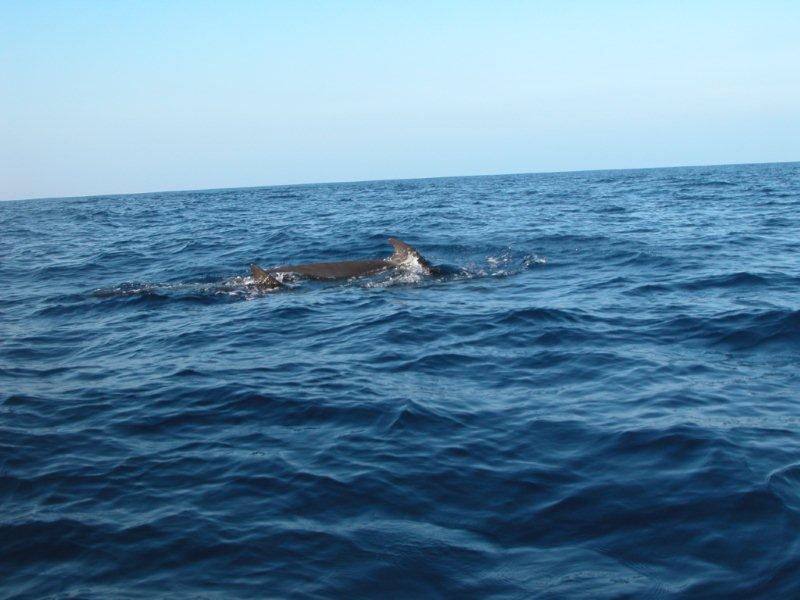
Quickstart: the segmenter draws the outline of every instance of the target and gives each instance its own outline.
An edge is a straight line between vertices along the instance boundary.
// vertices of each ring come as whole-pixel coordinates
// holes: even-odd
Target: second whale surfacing
[[[286,265],[264,269],[254,264],[249,265],[256,286],[267,290],[284,286],[274,275],[280,274],[295,274],[315,280],[338,280],[373,275],[390,269],[413,268],[420,269],[427,274],[433,273],[433,268],[430,264],[416,249],[396,238],[389,238],[388,242],[395,248],[393,254],[386,259],[375,259]]]

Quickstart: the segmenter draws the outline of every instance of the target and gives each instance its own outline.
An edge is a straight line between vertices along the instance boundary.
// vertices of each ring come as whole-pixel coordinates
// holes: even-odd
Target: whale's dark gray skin
[[[389,243],[393,246],[394,252],[391,256],[385,259],[356,260],[348,261],[286,265],[270,268],[265,270],[254,264],[250,266],[251,271],[255,284],[265,290],[283,286],[275,277],[276,274],[291,273],[318,280],[331,280],[346,279],[370,275],[391,269],[417,266],[429,274],[434,271],[428,261],[421,256],[417,250],[405,243],[395,238],[389,238]]]

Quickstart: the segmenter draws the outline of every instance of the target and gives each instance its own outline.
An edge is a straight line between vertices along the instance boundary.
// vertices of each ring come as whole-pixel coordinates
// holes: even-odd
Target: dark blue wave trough
[[[228,597],[800,598],[800,164],[788,164],[394,181],[0,203],[0,596],[77,598]],[[391,234],[406,240],[444,271],[433,278],[405,272],[340,283],[294,281],[281,292],[261,293],[248,284],[247,265],[387,256]]]

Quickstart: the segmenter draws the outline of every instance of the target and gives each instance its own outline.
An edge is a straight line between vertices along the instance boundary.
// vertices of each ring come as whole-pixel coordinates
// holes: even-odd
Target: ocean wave
[[[799,270],[792,216],[800,206],[800,170],[796,164],[740,167],[507,176],[169,193],[83,199],[1,203],[3,296],[0,300],[0,560],[0,596],[21,597],[402,597],[792,597],[800,584],[798,357],[800,351]],[[286,275],[279,291],[259,290],[246,266],[386,255],[391,234],[410,241],[440,270],[431,276],[412,268],[349,281],[322,283]]]
[[[763,347],[777,347],[782,346],[788,349],[800,349],[800,311],[776,310],[762,310],[760,311],[738,311],[720,314],[708,317],[680,316],[669,320],[656,328],[657,333],[673,339],[694,339],[735,350],[753,349]]]

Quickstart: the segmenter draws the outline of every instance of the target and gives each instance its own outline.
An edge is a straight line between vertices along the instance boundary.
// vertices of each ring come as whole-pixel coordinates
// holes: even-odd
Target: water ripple
[[[800,591],[800,422],[797,412],[800,348],[800,167],[797,163],[354,183],[0,203],[0,276],[6,284],[0,316],[0,597],[216,597],[792,598]],[[414,244],[440,271],[395,273],[336,283],[287,278],[283,290],[266,292],[254,286],[247,265],[387,256],[390,234]]]

